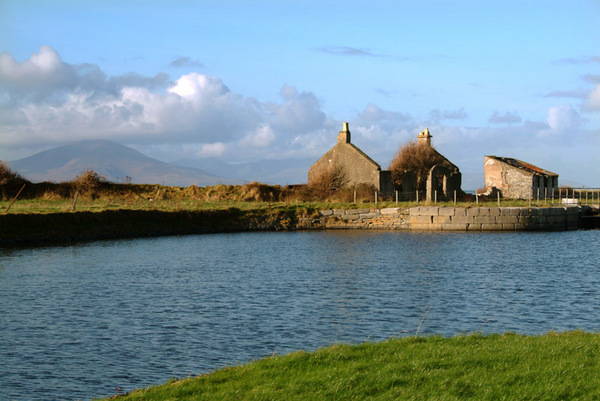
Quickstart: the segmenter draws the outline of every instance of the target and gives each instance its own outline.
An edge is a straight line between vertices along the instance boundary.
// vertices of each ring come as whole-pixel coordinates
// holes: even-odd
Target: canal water
[[[476,332],[541,334],[551,330],[600,331],[600,230],[562,232],[434,233],[343,231],[221,234],[94,242],[52,247],[0,250],[0,400],[88,399],[110,395],[253,360],[274,353],[284,354],[298,349],[311,350],[338,342],[351,343],[382,340],[394,336],[441,334],[445,336]]]

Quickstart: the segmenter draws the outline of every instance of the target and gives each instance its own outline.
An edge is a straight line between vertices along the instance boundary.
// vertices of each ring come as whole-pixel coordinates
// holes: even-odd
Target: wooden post
[[[457,193],[455,189],[454,191],[454,206],[456,206],[457,198]]]
[[[17,194],[13,199],[5,211],[5,214],[7,214],[11,207],[18,197],[23,190],[25,188],[26,184],[23,184],[22,188],[19,190]]]
[[[547,200],[547,188],[545,188],[544,195],[544,204],[546,204]]]
[[[435,190],[434,193],[434,204],[437,204],[437,190]]]
[[[396,189],[395,193],[396,201],[396,205],[398,205],[398,192]]]
[[[375,191],[375,195],[374,198],[375,202],[375,206],[377,206],[378,200],[378,195],[377,191]]]
[[[419,193],[417,189],[416,194],[416,201],[418,204],[419,200]]]
[[[354,204],[356,204],[357,200],[357,193],[355,189],[354,194]]]
[[[500,206],[500,191],[498,191],[497,194],[497,202],[499,208]]]
[[[478,205],[479,204],[478,199],[478,194],[476,191],[476,204]]]
[[[78,199],[79,192],[77,191],[75,195],[74,200],[72,206],[72,211],[75,211],[76,208],[76,204]]]

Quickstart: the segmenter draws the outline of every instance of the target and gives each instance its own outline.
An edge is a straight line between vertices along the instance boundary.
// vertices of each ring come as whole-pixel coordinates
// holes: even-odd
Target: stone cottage
[[[371,185],[378,191],[387,194],[392,194],[394,190],[391,178],[391,170],[382,171],[381,166],[372,159],[351,142],[351,134],[347,122],[344,122],[342,131],[340,131],[337,140],[337,144],[312,165],[308,173],[308,184],[310,185],[322,174],[333,168],[341,168],[347,178],[349,186],[361,184],[366,184]]]
[[[538,196],[552,196],[558,189],[558,174],[553,173],[528,163],[512,158],[492,156],[484,156],[484,176],[486,193],[491,193],[494,191],[499,191],[503,198],[527,199]]]

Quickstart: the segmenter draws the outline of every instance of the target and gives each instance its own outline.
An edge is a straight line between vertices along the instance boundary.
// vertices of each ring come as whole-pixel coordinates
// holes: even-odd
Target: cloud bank
[[[65,62],[53,48],[43,45],[25,61],[19,62],[9,53],[0,53],[0,146],[5,155],[22,148],[39,149],[83,139],[109,139],[150,151],[152,156],[163,155],[163,160],[215,156],[232,163],[264,159],[318,158],[334,144],[342,123],[327,115],[316,93],[302,91],[291,85],[282,85],[277,102],[261,102],[250,96],[235,93],[218,77],[192,72],[173,79],[164,73],[148,76],[131,73],[119,76],[107,76],[98,65],[91,64],[73,65]],[[557,92],[552,95],[579,99],[581,106],[558,104],[548,108],[545,121],[525,121],[515,112],[490,111],[489,126],[468,126],[469,112],[459,105],[453,110],[441,110],[433,106],[428,115],[416,116],[407,111],[386,110],[373,103],[343,119],[350,122],[354,142],[385,168],[400,144],[410,140],[427,126],[432,133],[434,145],[465,172],[482,172],[481,162],[485,154],[516,157],[561,173],[561,166],[555,166],[557,150],[576,146],[579,160],[595,160],[599,142],[598,130],[588,129],[581,113],[600,111],[600,84],[588,93]],[[181,57],[170,63],[173,68],[193,65],[190,58]],[[595,75],[584,79],[595,83]]]

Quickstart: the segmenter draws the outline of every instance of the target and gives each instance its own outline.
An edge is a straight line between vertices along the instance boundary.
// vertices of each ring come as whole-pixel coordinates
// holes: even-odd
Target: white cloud
[[[198,152],[196,152],[196,156],[203,157],[215,157],[223,155],[228,149],[228,145],[220,142],[215,142],[217,143],[203,144]]]
[[[271,127],[266,124],[262,124],[254,131],[247,134],[239,143],[243,146],[249,146],[257,148],[264,148],[270,145],[275,139],[275,134],[271,128]]]
[[[593,111],[600,111],[600,85],[597,85],[595,89],[590,92],[588,96],[587,102],[584,106],[585,111],[586,110]]]
[[[557,106],[549,108],[548,113],[547,122],[550,128],[554,131],[563,131],[576,129],[581,125],[582,120],[579,114],[570,106]]]

